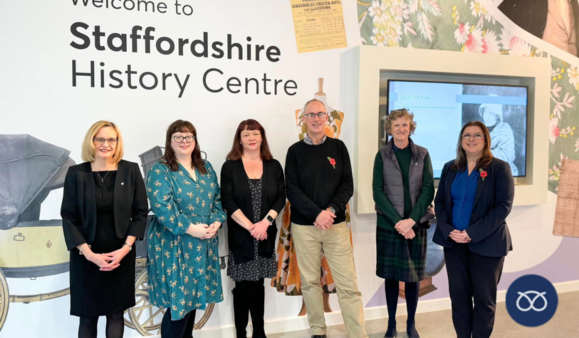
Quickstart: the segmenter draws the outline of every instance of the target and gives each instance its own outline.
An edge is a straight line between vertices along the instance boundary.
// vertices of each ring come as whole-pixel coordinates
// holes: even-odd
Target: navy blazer
[[[97,214],[95,196],[95,184],[90,162],[85,162],[69,168],[65,179],[63,199],[61,211],[65,241],[69,251],[84,243],[90,244],[94,241],[96,229]],[[128,236],[134,236],[140,239],[144,237],[148,207],[146,192],[144,183],[139,166],[135,163],[122,160],[119,163],[114,187],[113,208],[116,234],[118,238],[124,238]]]
[[[494,157],[487,170],[488,175],[483,181],[480,177],[477,187],[473,209],[469,225],[466,231],[472,241],[468,245],[470,250],[479,255],[491,257],[502,257],[512,250],[512,243],[510,234],[505,220],[511,211],[514,197],[514,180],[508,163]],[[454,242],[449,238],[449,234],[455,229],[452,224],[452,207],[451,186],[459,170],[453,169],[454,160],[445,163],[435,199],[435,211],[437,219],[437,227],[433,239],[435,243],[447,248],[452,247]]]

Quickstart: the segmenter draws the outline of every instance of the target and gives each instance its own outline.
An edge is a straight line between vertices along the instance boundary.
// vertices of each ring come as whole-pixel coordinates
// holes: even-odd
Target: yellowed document
[[[292,13],[298,53],[302,53],[346,47],[347,45],[342,4],[339,0],[330,1],[316,0],[290,0],[292,9]]]

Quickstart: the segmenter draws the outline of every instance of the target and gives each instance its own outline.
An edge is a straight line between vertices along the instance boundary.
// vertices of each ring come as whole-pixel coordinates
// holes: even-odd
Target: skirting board
[[[307,317],[303,316],[269,321],[265,322],[265,329],[267,333],[277,333],[304,330],[309,328]],[[235,338],[235,331],[233,326],[227,326],[225,327],[205,328],[199,331],[195,331],[195,337],[202,338]],[[451,305],[449,297],[419,302],[417,313],[424,313],[450,309]],[[370,320],[384,318],[388,318],[386,305],[378,307],[368,308],[364,310],[365,316],[365,320]],[[569,281],[571,282],[558,283],[554,284],[558,294],[579,291],[579,281]],[[325,315],[327,326],[343,324],[340,310]],[[497,302],[504,302],[506,297],[506,290],[497,292]],[[406,307],[405,303],[398,304],[398,313],[406,313]],[[248,335],[251,335],[251,324],[248,328]]]

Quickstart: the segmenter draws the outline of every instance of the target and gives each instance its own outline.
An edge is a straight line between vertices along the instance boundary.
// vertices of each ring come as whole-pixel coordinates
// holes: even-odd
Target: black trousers
[[[453,247],[444,249],[445,260],[449,283],[449,291],[451,300],[453,324],[458,338],[489,338],[493,330],[495,319],[497,288],[503,269],[504,257],[488,257],[476,254],[470,251],[467,244],[453,243]]]

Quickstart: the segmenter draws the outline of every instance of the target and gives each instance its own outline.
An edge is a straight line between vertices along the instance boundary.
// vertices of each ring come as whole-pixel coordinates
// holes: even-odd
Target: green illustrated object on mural
[[[567,158],[579,160],[579,139],[575,132],[576,127],[579,123],[579,114],[575,101],[579,87],[579,68],[550,55],[525,41],[508,30],[492,16],[479,0],[375,0],[373,1],[357,1],[357,12],[362,44],[380,47],[393,47],[414,48],[477,53],[532,57],[551,57],[552,67],[550,97],[551,107],[549,112],[541,112],[549,115],[550,124],[549,129],[550,148],[549,153],[549,174],[548,183],[549,191],[557,193],[562,159]]]

